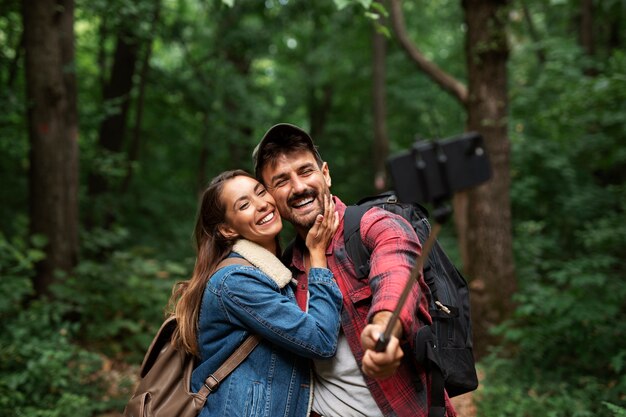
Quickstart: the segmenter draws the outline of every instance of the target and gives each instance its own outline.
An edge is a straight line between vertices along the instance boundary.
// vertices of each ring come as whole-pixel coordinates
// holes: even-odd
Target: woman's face
[[[224,184],[221,196],[225,209],[226,223],[219,228],[226,238],[242,237],[267,248],[274,248],[275,238],[282,229],[282,221],[272,196],[268,193],[263,185],[254,179],[246,176],[238,176],[229,180]]]

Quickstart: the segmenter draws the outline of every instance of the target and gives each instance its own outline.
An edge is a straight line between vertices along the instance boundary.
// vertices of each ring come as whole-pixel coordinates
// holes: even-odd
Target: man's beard
[[[314,213],[312,212],[307,214],[306,217],[296,214],[292,211],[292,204],[295,200],[299,200],[305,198],[312,197],[314,201],[311,203],[314,204],[318,197],[318,193],[314,190],[306,190],[306,191],[293,195],[288,199],[287,204],[290,210],[287,216],[282,217],[292,223],[296,227],[306,229],[310,229],[315,223],[318,214],[324,214],[324,209],[323,204],[320,204],[320,208],[318,213]]]

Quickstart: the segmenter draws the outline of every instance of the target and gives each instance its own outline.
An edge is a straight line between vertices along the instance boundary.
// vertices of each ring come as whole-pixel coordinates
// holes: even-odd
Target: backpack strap
[[[198,394],[206,398],[219,387],[220,383],[245,360],[258,344],[262,338],[257,335],[249,335],[246,339],[228,359],[213,373],[208,376]],[[234,257],[230,257],[221,261],[218,265],[216,269],[217,270],[227,266],[236,264],[253,266],[252,264],[243,258]]]
[[[369,209],[376,206],[380,206],[384,209],[386,204],[393,204],[397,202],[397,198],[392,191],[387,191],[374,196],[365,197],[360,200],[354,205],[347,206],[344,216],[344,235],[345,249],[355,268],[357,279],[363,279],[369,276],[371,267],[369,262],[371,254],[371,250],[366,247],[361,238],[360,231],[360,223],[363,216]]]
[[[441,369],[435,364],[431,369],[431,402],[428,417],[444,417],[446,413],[444,383],[444,378]]]
[[[361,205],[355,205],[347,206],[344,215],[344,239],[345,249],[355,268],[357,279],[362,279],[368,277],[370,270],[370,264],[369,262],[371,254],[363,242],[360,235],[360,223],[363,215],[372,207],[366,204]]]
[[[207,397],[218,388],[222,380],[223,380],[242,363],[258,344],[260,340],[260,336],[256,335],[250,335],[224,363],[219,367],[217,371],[208,376],[198,393],[204,397]]]

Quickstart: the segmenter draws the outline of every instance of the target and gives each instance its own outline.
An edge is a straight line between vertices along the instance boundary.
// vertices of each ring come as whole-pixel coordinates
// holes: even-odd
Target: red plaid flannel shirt
[[[382,311],[393,311],[412,269],[417,255],[422,249],[411,225],[404,219],[382,209],[371,209],[362,218],[360,232],[365,246],[372,249],[369,281],[355,279],[354,267],[346,254],[343,236],[345,204],[334,196],[337,212],[340,218],[339,227],[326,253],[329,266],[343,294],[342,327],[357,363],[361,366],[364,353],[360,343],[360,335],[375,313]],[[405,355],[401,365],[392,377],[382,380],[364,377],[374,399],[385,416],[397,416],[424,417],[428,416],[430,383],[422,366],[416,363],[409,351],[412,337],[402,340]],[[427,322],[431,322],[425,293],[427,286],[420,274],[419,286],[414,286],[399,317],[405,335],[414,335],[420,325],[417,315]],[[297,270],[295,276],[298,281],[296,296],[301,302],[306,299],[307,290],[305,269],[302,252],[303,242],[298,238],[293,250],[292,266]],[[455,412],[446,395],[447,417],[456,417]]]

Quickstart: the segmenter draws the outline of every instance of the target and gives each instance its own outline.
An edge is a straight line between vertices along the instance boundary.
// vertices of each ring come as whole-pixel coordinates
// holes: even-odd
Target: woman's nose
[[[256,204],[257,211],[264,211],[269,206],[269,202],[266,200],[262,198],[258,198]]]

